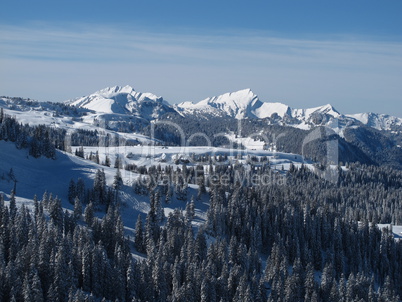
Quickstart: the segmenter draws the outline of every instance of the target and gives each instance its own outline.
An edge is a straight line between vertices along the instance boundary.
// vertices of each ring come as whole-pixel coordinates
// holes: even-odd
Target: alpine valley
[[[186,102],[173,105],[155,94],[138,92],[129,86],[114,86],[61,103],[42,102],[16,97],[0,96],[0,301],[401,301],[402,291],[402,118],[376,113],[343,114],[329,104],[314,108],[296,109],[281,103],[264,102],[249,89],[207,98],[196,103]]]

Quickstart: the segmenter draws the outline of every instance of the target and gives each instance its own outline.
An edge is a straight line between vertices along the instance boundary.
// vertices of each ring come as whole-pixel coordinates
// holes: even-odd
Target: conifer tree
[[[68,199],[71,204],[74,204],[75,198],[79,195],[77,194],[76,185],[74,179],[71,179],[69,184],[68,191]]]
[[[94,202],[96,204],[105,204],[107,200],[107,196],[106,179],[105,173],[103,169],[101,170],[98,169],[95,174],[94,183],[93,187],[95,199]]]
[[[143,253],[145,252],[144,243],[144,233],[141,215],[139,213],[136,223],[135,228],[134,243],[135,247],[139,252]]]
[[[94,206],[92,202],[92,200],[86,207],[84,213],[84,218],[86,223],[91,227],[94,219]]]
[[[81,219],[83,210],[82,207],[81,201],[80,200],[77,195],[77,197],[75,197],[74,206],[74,215],[73,215],[75,220],[77,221]]]
[[[119,191],[121,187],[123,185],[123,181],[119,167],[116,171],[116,173],[114,177],[113,188],[117,191]]]
[[[121,169],[122,167],[122,165],[119,154],[117,154],[116,157],[114,165],[115,170],[116,169]]]
[[[57,227],[61,228],[63,224],[63,212],[60,199],[56,197],[56,198],[50,200],[49,203],[49,214],[52,221]]]
[[[186,218],[190,221],[194,218],[195,214],[195,207],[193,197],[192,198],[190,202],[187,202],[186,207]]]
[[[106,154],[105,160],[103,164],[105,166],[110,167],[111,164],[110,159]]]
[[[16,199],[14,191],[12,189],[10,196],[9,208],[10,210],[10,218],[13,219],[14,219],[17,213]]]

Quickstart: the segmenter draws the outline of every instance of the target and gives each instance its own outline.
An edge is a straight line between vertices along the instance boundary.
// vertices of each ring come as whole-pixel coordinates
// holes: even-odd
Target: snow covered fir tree
[[[173,107],[155,95],[137,93],[130,87],[112,87],[68,103],[43,103],[17,98],[0,97],[0,301],[223,301],[374,301],[399,301],[402,296],[402,167],[399,130],[402,124],[401,119],[372,114],[373,125],[365,124],[352,115],[342,115],[330,106],[301,111],[282,105],[262,102],[249,90],[207,99],[197,104],[185,103]],[[330,141],[336,141],[340,159],[336,164],[328,160]],[[324,131],[337,120],[339,131]],[[42,116],[40,124],[33,115]],[[240,122],[242,132],[235,131]]]

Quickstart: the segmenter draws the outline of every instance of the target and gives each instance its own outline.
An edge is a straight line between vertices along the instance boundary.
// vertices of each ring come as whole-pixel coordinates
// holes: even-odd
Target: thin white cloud
[[[327,59],[336,55],[335,59],[340,56],[356,56],[367,55],[382,59],[388,58],[401,60],[402,44],[389,42],[345,40],[309,40],[278,38],[276,37],[240,35],[216,36],[160,34],[104,28],[91,29],[84,26],[78,30],[67,30],[10,27],[4,26],[0,29],[0,34],[2,55],[46,58],[60,60],[78,60],[95,59],[113,61],[135,57],[135,55],[141,54],[150,58],[154,55],[181,57],[204,60],[218,58],[218,59],[240,57],[277,58],[279,56],[298,59],[304,58]],[[231,56],[227,56],[228,52]]]
[[[130,84],[140,90],[146,90],[161,94],[169,101],[199,100],[210,95],[250,87],[264,100],[280,100],[295,106],[303,107],[331,102],[342,109],[349,107],[349,112],[375,110],[379,100],[387,100],[390,108],[400,103],[402,75],[402,43],[375,39],[358,39],[351,37],[328,37],[324,39],[301,39],[283,38],[265,33],[231,33],[227,35],[207,35],[169,34],[113,28],[91,27],[87,25],[77,25],[67,30],[45,26],[20,27],[0,26],[0,66],[2,66],[0,94],[29,96],[47,100],[64,100],[115,84]],[[376,111],[389,110],[383,106]],[[359,111],[359,102],[365,104]],[[402,115],[401,105],[397,114]]]

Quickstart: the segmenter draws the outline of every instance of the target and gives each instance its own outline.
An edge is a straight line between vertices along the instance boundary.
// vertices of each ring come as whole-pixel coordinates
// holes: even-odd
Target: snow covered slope
[[[71,179],[75,181],[79,178],[83,179],[87,188],[92,188],[95,172],[99,169],[104,170],[108,187],[112,185],[117,170],[114,166],[114,162],[118,156],[122,163],[140,166],[144,165],[148,167],[152,165],[170,166],[175,169],[178,167],[182,168],[182,161],[188,162],[187,166],[194,166],[199,164],[191,161],[191,156],[195,154],[206,154],[220,156],[226,155],[229,160],[247,165],[248,156],[267,157],[272,168],[281,174],[282,167],[286,170],[290,168],[291,162],[298,166],[304,164],[313,170],[311,163],[304,162],[303,158],[299,155],[261,150],[242,150],[242,155],[239,159],[232,149],[207,147],[174,147],[146,146],[96,147],[84,147],[85,156],[98,151],[101,162],[108,156],[111,160],[111,167],[103,166],[81,158],[69,153],[58,151],[55,160],[42,157],[38,158],[33,158],[26,149],[17,149],[13,142],[0,141],[0,192],[6,196],[8,202],[10,193],[15,187],[17,203],[32,207],[32,200],[35,194],[40,200],[45,191],[61,198],[63,207],[71,210],[72,206],[68,201],[68,186]],[[133,182],[139,178],[140,174],[122,169],[121,174],[123,181],[123,185],[118,196],[122,202],[122,216],[126,227],[134,228],[136,217],[140,214],[145,215],[149,210],[149,197],[135,194],[132,187]],[[208,200],[202,200],[196,204],[196,218],[193,223],[198,224],[205,222]],[[173,198],[169,205],[164,204],[165,215],[177,208],[183,208],[183,201]],[[198,185],[189,184],[189,199],[197,194]],[[204,163],[206,170],[210,167],[210,163]],[[99,212],[97,216],[103,216]]]
[[[89,186],[94,173],[99,166],[89,161],[84,160],[69,154],[57,151],[57,159],[54,160],[42,157],[37,159],[30,156],[27,149],[18,150],[15,146],[15,144],[10,142],[0,141],[0,191],[8,195],[14,187],[14,183],[9,176],[11,168],[17,181],[16,188],[16,195],[23,198],[32,199],[36,193],[38,198],[41,198],[44,192],[47,191],[57,195],[65,201],[67,198],[68,183],[71,178],[82,178]]]
[[[276,102],[276,103],[263,102],[259,108],[254,109],[254,115],[260,118],[265,118],[270,117],[276,114],[277,115],[282,118],[286,116],[291,116],[292,112],[290,107],[284,104]]]
[[[17,98],[12,98],[0,97],[0,108],[3,108],[5,114],[15,117],[20,123],[35,126],[43,124],[51,127],[64,129],[70,134],[80,130],[96,131],[100,134],[114,136],[116,135],[125,140],[134,142],[137,141],[146,144],[151,142],[150,138],[138,133],[144,125],[148,125],[150,123],[143,118],[125,114],[119,114],[97,113],[85,108],[79,108],[57,103],[45,103],[33,101],[29,101]]]

